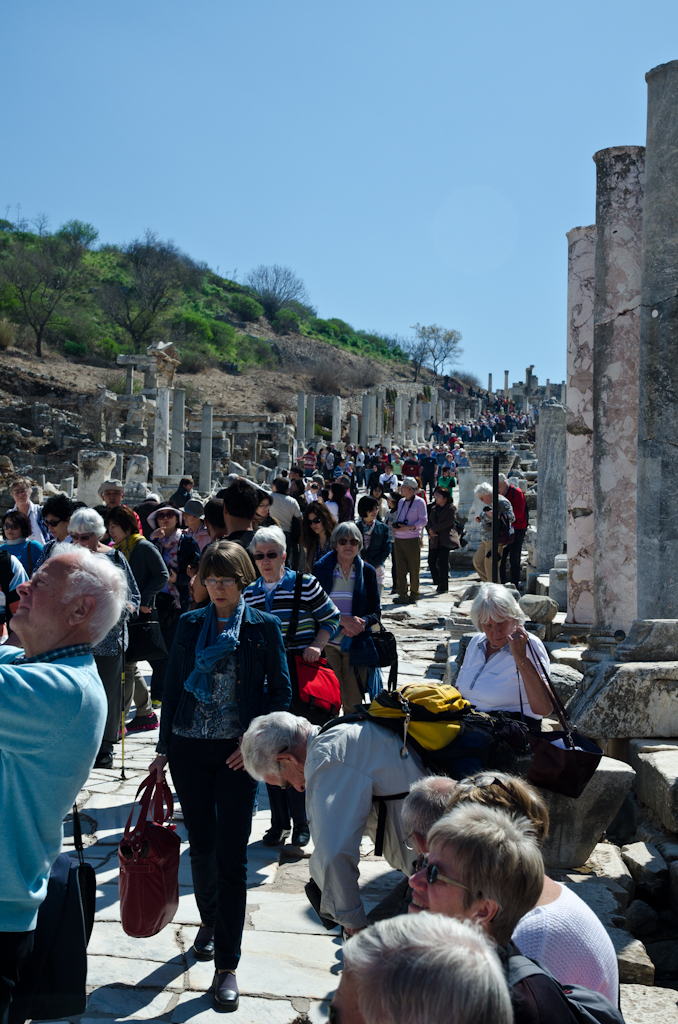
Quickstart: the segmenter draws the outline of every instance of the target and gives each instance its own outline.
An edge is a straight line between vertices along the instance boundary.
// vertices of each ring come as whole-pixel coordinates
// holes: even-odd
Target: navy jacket
[[[370,632],[370,627],[380,621],[381,612],[379,594],[376,578],[376,570],[356,554],[354,565],[356,572],[352,606],[352,614],[357,617],[364,618],[366,622],[366,630],[353,638],[350,648],[349,662],[353,665],[364,666],[375,666],[379,664],[377,653]],[[337,564],[337,553],[333,550],[314,564],[312,571],[327,594],[331,596],[334,570]]]
[[[375,568],[383,565],[391,552],[391,546],[388,528],[386,524],[377,520],[375,523],[369,548],[363,551],[363,560]],[[364,538],[365,530],[365,525],[361,519],[356,524]]]
[[[236,650],[237,672],[237,704],[243,734],[255,717],[273,712],[286,710],[291,700],[291,685],[279,618],[246,605],[239,634],[240,643]],[[183,683],[194,668],[196,647],[208,608],[200,608],[182,615],[179,621],[165,676],[161,722],[157,751],[162,754],[168,753],[173,723],[189,728],[192,723],[196,702],[195,696],[184,689]]]

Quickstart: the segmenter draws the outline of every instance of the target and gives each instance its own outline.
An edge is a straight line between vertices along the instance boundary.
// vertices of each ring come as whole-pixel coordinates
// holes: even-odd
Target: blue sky
[[[456,328],[463,333],[461,366],[503,384],[503,369],[517,381],[531,362],[541,381],[565,378],[566,231],[595,219],[594,151],[610,146],[645,143],[646,70],[678,56],[678,4],[664,0],[572,0],[555,4],[525,0],[461,3],[456,0],[347,0],[335,5],[319,0],[191,0],[121,0],[108,4],[87,0],[3,0],[0,10],[3,157],[0,161],[0,215],[49,213],[52,227],[73,216],[93,222],[103,241],[124,241],[150,227],[222,273],[244,274],[259,263],[289,264],[303,278],[321,317],[339,316],[357,327],[406,334],[415,322]]]

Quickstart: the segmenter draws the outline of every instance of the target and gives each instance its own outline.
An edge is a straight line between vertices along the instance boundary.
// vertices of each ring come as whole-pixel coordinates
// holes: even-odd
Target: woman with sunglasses
[[[361,558],[359,553],[363,547],[363,535],[354,523],[345,522],[338,525],[332,533],[330,541],[332,550],[314,565],[313,571],[320,584],[341,613],[341,632],[326,647],[326,659],[340,681],[342,704],[345,714],[353,713],[354,705],[362,703],[366,692],[381,688],[381,675],[377,653],[370,633],[371,627],[380,622],[381,610],[375,569]]]
[[[64,494],[58,494],[47,499],[42,509],[43,521],[49,530],[52,539],[47,542],[40,553],[34,566],[34,571],[49,558],[59,543],[71,543],[68,527],[71,515],[78,505]]]
[[[94,764],[94,768],[107,769],[113,768],[113,749],[120,736],[122,709],[122,674],[124,654],[129,641],[124,618],[113,627],[105,637],[92,650],[99,674],[105,689],[108,703],[108,712],[101,746]],[[106,531],[104,520],[94,508],[80,508],[72,514],[68,527],[73,544],[86,548],[92,552],[111,559],[125,573],[128,590],[127,599],[135,615],[138,611],[141,601],[140,592],[128,562],[118,551],[100,542]]]
[[[314,575],[302,574],[298,608],[295,608],[295,590],[298,574],[286,567],[286,538],[279,526],[258,530],[249,547],[249,551],[260,573],[260,578],[244,591],[243,597],[249,605],[275,615],[279,620],[288,655],[292,690],[291,712],[304,717],[316,724],[324,724],[328,717],[325,713],[317,717],[309,705],[299,699],[294,658],[300,654],[306,662],[313,664],[320,658],[327,643],[339,631],[340,619],[339,610],[325,593]],[[289,834],[293,822],[292,843],[297,846],[305,846],[311,840],[306,815],[304,794],[290,788],[284,790],[277,786],[267,786],[272,815],[271,827],[262,839],[265,846],[279,846]],[[286,637],[295,610],[297,614],[297,624],[294,638],[288,646]]]
[[[45,545],[33,539],[31,531],[31,523],[29,518],[26,514],[16,511],[7,511],[2,520],[2,529],[4,541],[0,546],[16,557],[21,563],[28,577],[31,577]]]
[[[239,993],[235,973],[240,957],[247,888],[247,849],[257,784],[244,770],[239,743],[253,718],[288,708],[290,684],[279,619],[247,605],[242,593],[254,579],[254,569],[246,551],[240,544],[220,539],[204,550],[198,574],[210,597],[209,605],[182,615],[168,667],[157,756],[148,769],[160,778],[168,761],[188,832],[193,885],[202,921],[192,948],[196,960],[214,960],[213,1004],[216,1011],[235,1011],[238,1006]]]
[[[312,567],[321,558],[331,550],[330,538],[337,523],[326,504],[319,501],[314,501],[309,504],[304,512],[301,529],[301,545],[305,553],[305,563],[307,567]]]
[[[271,515],[272,499],[272,495],[262,488],[258,488],[257,491],[258,504],[252,522],[253,530],[256,531],[263,527],[278,526],[279,524],[275,518]]]

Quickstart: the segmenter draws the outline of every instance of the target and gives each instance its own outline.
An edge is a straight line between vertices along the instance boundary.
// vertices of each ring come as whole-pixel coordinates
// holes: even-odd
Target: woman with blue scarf
[[[192,948],[197,960],[215,960],[214,1008],[221,1011],[237,1010],[239,993],[235,973],[239,960],[246,905],[247,847],[257,784],[244,770],[239,747],[242,736],[255,717],[286,709],[291,699],[290,677],[278,618],[245,605],[241,592],[256,578],[247,552],[237,543],[221,540],[204,549],[198,576],[210,596],[209,606],[186,613],[180,619],[166,674],[157,757],[149,768],[160,776],[168,761],[188,832],[193,883],[202,921]]]

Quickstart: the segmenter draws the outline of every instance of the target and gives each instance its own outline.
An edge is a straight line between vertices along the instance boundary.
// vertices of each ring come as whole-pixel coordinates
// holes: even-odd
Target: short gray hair
[[[69,534],[84,532],[91,532],[98,538],[102,537],[106,531],[104,520],[94,508],[79,508],[73,512],[69,521],[68,528]]]
[[[473,803],[461,803],[438,821],[427,835],[428,850],[438,849],[454,856],[454,867],[459,880],[469,889],[463,893],[463,906],[467,910],[479,896],[493,900],[500,906],[489,926],[490,933],[501,946],[508,942],[519,920],[536,905],[543,888],[544,867],[534,824],[521,814],[509,814],[502,810]]]
[[[489,621],[498,622],[512,620],[521,625],[526,621],[526,616],[512,592],[506,589],[503,585],[494,583],[483,583],[473,602],[470,613],[471,619],[476,629],[481,630]]]
[[[276,712],[253,719],[243,737],[240,749],[243,759],[245,769],[252,778],[262,782],[265,775],[274,775],[278,770],[278,763],[275,756],[283,750],[292,750],[306,741],[312,727],[307,719],[293,715],[288,712]]]
[[[258,545],[274,545],[278,547],[282,553],[286,553],[286,539],[283,530],[278,526],[272,526],[270,527],[261,527],[255,533],[253,538],[248,547],[248,551],[253,555]]]
[[[513,1017],[510,995],[502,966],[491,942],[478,926],[436,914],[422,912],[416,915],[404,915],[381,921],[355,935],[344,944],[343,954],[346,973],[355,986],[359,1010],[366,1024],[473,1024],[511,1024]]]
[[[330,538],[331,548],[336,551],[339,540],[345,537],[350,537],[358,540],[358,551],[361,551],[363,547],[363,538],[361,533],[355,523],[346,521],[338,524],[333,531]]]
[[[503,473],[499,473],[498,476],[498,481],[501,483],[508,483],[508,479],[506,475]]]
[[[62,600],[66,603],[76,597],[89,596],[95,600],[95,609],[89,621],[89,637],[91,645],[96,646],[125,615],[134,609],[128,598],[128,585],[123,569],[118,566],[105,554],[96,554],[83,547],[69,544],[58,544],[46,565],[52,565],[63,562],[67,573],[67,581]]]
[[[406,486],[416,491],[418,488],[418,484],[416,478],[411,476],[404,476],[401,482],[401,487]]]
[[[401,811],[403,824],[407,833],[411,834],[415,832],[425,837],[436,822],[446,813],[448,801],[455,787],[455,780],[445,776],[428,776],[416,781],[410,788],[409,794],[403,803]]]
[[[493,496],[493,486],[487,482],[482,482],[474,487],[474,493],[476,496],[485,495]]]

